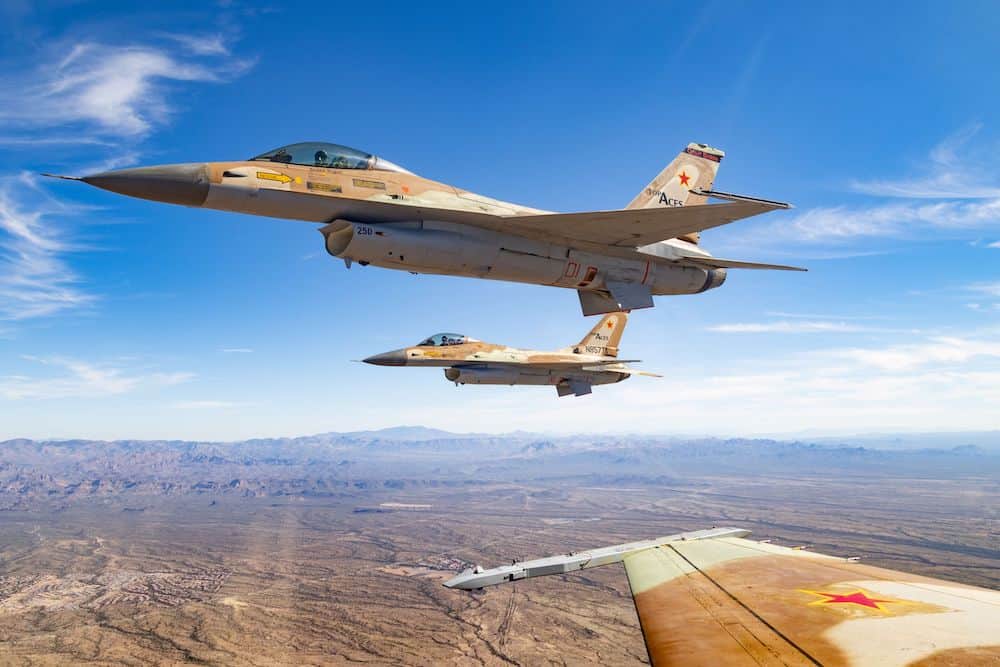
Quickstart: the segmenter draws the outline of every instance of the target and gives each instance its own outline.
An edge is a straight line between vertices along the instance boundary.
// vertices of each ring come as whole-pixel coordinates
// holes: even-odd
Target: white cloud
[[[168,34],[166,36],[182,45],[194,55],[209,56],[214,56],[229,55],[230,51],[224,36],[220,34],[206,35]]]
[[[57,372],[44,377],[32,377],[20,375],[0,376],[0,397],[10,400],[80,398],[93,398],[126,394],[144,388],[171,386],[187,382],[195,377],[193,373],[181,372],[165,373],[123,368],[117,365],[96,363],[61,357],[42,357],[24,356],[25,360],[43,365]]]
[[[1000,297],[1000,281],[995,282],[987,282],[973,283],[965,287],[969,291],[986,296],[995,297]]]
[[[782,242],[843,247],[879,239],[940,239],[943,232],[953,238],[967,237],[972,232],[1000,229],[1000,189],[991,176],[997,172],[993,149],[970,144],[981,126],[974,125],[960,131],[931,150],[926,160],[928,175],[913,179],[881,180],[852,184],[855,190],[880,197],[904,198],[911,201],[885,201],[863,206],[823,206],[805,210],[799,214],[770,216],[763,225],[754,225],[745,231],[734,230],[723,237],[728,247],[739,248],[761,245],[765,240],[771,248]],[[861,252],[850,252],[847,256],[857,256]],[[864,251],[872,251],[870,244]],[[1000,247],[1000,242],[989,246]],[[925,199],[942,200],[930,202]]]
[[[249,348],[222,348],[221,352],[229,354],[234,353],[238,354],[245,353],[252,353],[253,350]]]
[[[109,147],[114,145],[112,142],[95,137],[75,135],[60,135],[56,136],[0,136],[0,145],[15,147],[21,146],[32,147],[39,147],[50,146],[65,147],[69,145],[76,145]]]
[[[172,404],[173,408],[185,410],[206,410],[229,409],[244,407],[251,405],[247,403],[219,400],[188,400],[186,401],[179,401]]]
[[[782,311],[767,311],[767,315],[773,317],[801,319],[849,321],[858,320],[884,320],[889,318],[884,315],[840,315],[813,313],[801,313]]]
[[[862,207],[820,207],[808,210],[796,216],[776,218],[762,232],[759,227],[753,233],[755,237],[808,243],[850,242],[860,239],[883,238],[916,238],[927,231],[948,232],[989,229],[1000,226],[1000,198],[974,202],[893,203]]]
[[[866,349],[859,348],[839,350],[832,353],[836,356],[851,360],[889,372],[906,371],[925,366],[963,364],[979,357],[1000,358],[1000,341],[952,337],[937,337],[921,343],[897,345],[882,348]]]
[[[0,320],[18,320],[49,315],[90,305],[96,298],[81,287],[81,279],[65,260],[65,255],[75,249],[65,225],[56,221],[71,216],[74,212],[56,201],[45,197],[36,187],[33,177],[23,174],[17,178],[0,180]]]
[[[982,128],[982,123],[975,123],[961,129],[941,142],[930,151],[924,169],[925,175],[916,178],[897,180],[878,180],[867,182],[854,182],[853,187],[858,191],[876,195],[909,198],[957,199],[1000,198],[1000,189],[990,175],[994,174],[996,165],[991,163],[993,150],[975,145],[969,146]]]
[[[173,110],[167,99],[166,84],[172,81],[193,82],[216,82],[245,70],[251,63],[234,59],[209,64],[189,57],[179,57],[165,48],[153,45],[113,46],[92,42],[82,42],[74,45],[61,59],[44,62],[34,72],[0,80],[0,121],[25,130],[38,130],[61,126],[80,126],[101,136],[133,138],[144,136],[153,128],[166,122]],[[228,52],[221,40],[188,38],[187,48],[196,56],[226,56]],[[95,138],[84,134],[85,141]]]
[[[707,327],[708,331],[724,333],[840,333],[866,331],[866,327],[850,324],[843,322],[798,320],[792,321],[782,320],[769,322],[751,323],[728,323]]]
[[[40,63],[34,70],[0,77],[0,123],[9,133],[0,139],[0,145],[35,147],[59,142],[94,147],[87,151],[94,163],[76,168],[93,173],[135,164],[138,154],[134,144],[168,119],[173,109],[168,100],[170,82],[217,82],[242,72],[249,64],[229,56],[229,49],[220,35],[172,37],[187,51],[180,55],[160,45],[111,46],[94,42],[75,43],[57,58],[34,54]],[[68,260],[69,253],[84,249],[74,242],[65,220],[82,212],[82,207],[70,207],[42,191],[30,175],[0,178],[0,319],[17,320],[54,315],[94,303],[96,296],[88,291]]]
[[[996,241],[991,243],[990,243],[985,247],[992,248],[996,248],[1000,249],[1000,241]]]

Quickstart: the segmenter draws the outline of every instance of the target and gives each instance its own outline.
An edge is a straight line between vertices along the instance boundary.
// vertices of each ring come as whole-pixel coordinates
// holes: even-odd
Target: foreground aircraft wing
[[[620,560],[624,564],[652,665],[928,665],[933,664],[966,665],[996,664],[1000,659],[1000,592],[858,564],[855,559],[844,559],[743,539],[735,529],[719,529],[717,534],[672,536],[650,546],[620,545]],[[531,561],[486,571],[467,571],[444,585],[468,589],[537,575],[570,572],[590,565],[579,565],[571,554],[543,562]]]

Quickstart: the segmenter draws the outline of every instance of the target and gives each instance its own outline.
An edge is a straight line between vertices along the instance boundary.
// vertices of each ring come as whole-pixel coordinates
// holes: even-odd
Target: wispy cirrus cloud
[[[222,400],[187,400],[185,401],[178,401],[171,404],[172,408],[184,410],[216,410],[233,409],[247,407],[253,404],[248,403]]]
[[[7,68],[8,74],[0,76],[0,124],[5,128],[0,144],[15,150],[57,145],[85,146],[90,163],[83,171],[94,172],[129,166],[137,161],[137,144],[169,120],[175,109],[169,98],[177,93],[177,83],[217,83],[229,80],[253,64],[250,60],[233,57],[223,35],[183,36],[142,44],[114,45],[90,41],[51,47],[47,53],[37,54],[33,68]],[[20,320],[54,315],[93,304],[98,298],[70,263],[71,253],[83,250],[66,220],[80,219],[87,209],[62,202],[38,187],[35,177],[23,173],[15,177],[0,177],[0,320]]]
[[[828,314],[812,312],[767,311],[766,315],[770,317],[797,319],[828,320],[846,321],[865,320],[884,320],[889,318],[884,315],[858,315]]]
[[[254,351],[249,348],[222,348],[220,351],[227,354],[244,354],[251,353]]]
[[[63,357],[45,357],[23,356],[24,360],[42,365],[51,372],[46,375],[14,375],[0,376],[0,398],[11,400],[78,398],[94,398],[125,394],[141,389],[173,386],[193,380],[195,374],[187,372],[173,372],[167,373],[142,369],[130,369],[116,364],[98,363]]]
[[[818,248],[855,249],[839,255],[845,257],[871,253],[871,244],[859,251],[858,244],[887,239],[921,240],[932,237],[964,238],[975,232],[1000,229],[1000,187],[991,176],[999,171],[993,151],[972,141],[982,128],[980,123],[962,129],[937,145],[929,152],[919,176],[892,180],[882,179],[850,183],[853,190],[886,199],[884,201],[863,205],[819,206],[789,215],[777,216],[744,232],[736,230],[725,241],[734,247],[752,246],[766,239],[771,247],[775,241]]]
[[[825,320],[777,320],[779,321],[744,323],[726,323],[707,327],[708,331],[723,333],[845,333],[868,331],[868,327],[850,323]]]
[[[23,132],[32,133],[59,128],[75,127],[86,131],[77,140],[91,143],[107,137],[134,139],[143,137],[156,127],[167,122],[174,109],[169,100],[169,84],[177,82],[220,82],[242,73],[252,65],[252,61],[230,57],[221,37],[198,38],[187,36],[182,51],[155,44],[111,45],[94,42],[76,43],[58,57],[42,62],[32,72],[0,78],[0,121]],[[29,134],[15,137],[20,143],[34,138]]]
[[[973,140],[983,127],[982,123],[973,123],[952,134],[931,150],[921,171],[926,172],[914,178],[891,180],[854,181],[851,186],[857,191],[875,195],[908,198],[957,199],[1000,199],[1000,188],[990,176],[995,173],[996,164],[990,165],[994,151],[973,145]]]
[[[19,320],[50,315],[90,305],[98,298],[84,288],[82,279],[66,260],[67,255],[77,249],[69,239],[65,224],[56,221],[73,215],[73,211],[40,191],[31,175],[22,174],[15,179],[0,180],[0,320]]]
[[[196,35],[176,33],[167,33],[166,37],[178,43],[191,53],[195,55],[206,56],[224,56],[230,54],[230,48],[226,36],[220,33],[212,34]]]
[[[878,348],[853,348],[834,351],[834,356],[855,361],[887,372],[908,371],[921,367],[936,365],[962,365],[978,358],[1000,359],[1000,340],[965,337],[936,337],[922,342],[889,346]]]
[[[763,234],[758,227],[754,234],[767,239],[812,244],[844,244],[862,240],[885,238],[908,238],[917,239],[929,232],[961,235],[966,232],[1000,227],[1000,198],[987,200],[965,202],[949,201],[928,203],[916,202],[895,202],[864,207],[837,206],[812,208],[790,218],[785,217],[768,224]]]
[[[993,282],[982,282],[972,283],[966,286],[965,289],[970,292],[984,296],[993,297],[1000,297],[1000,281]]]

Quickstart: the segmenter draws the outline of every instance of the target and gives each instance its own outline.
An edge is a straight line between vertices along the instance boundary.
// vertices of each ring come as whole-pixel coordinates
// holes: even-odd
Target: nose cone
[[[156,201],[191,206],[201,206],[207,198],[209,187],[207,165],[203,163],[191,163],[134,168],[110,171],[83,177],[81,180],[91,185],[120,194]]]
[[[406,354],[405,349],[400,349],[371,356],[362,360],[365,363],[383,366],[401,366],[406,365]]]

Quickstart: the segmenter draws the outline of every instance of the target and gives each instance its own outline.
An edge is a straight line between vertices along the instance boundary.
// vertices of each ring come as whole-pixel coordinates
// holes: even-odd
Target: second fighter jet
[[[384,366],[406,366],[443,367],[445,377],[456,384],[527,385],[555,386],[559,396],[589,394],[593,385],[616,383],[636,374],[657,377],[661,376],[629,368],[618,356],[619,343],[627,321],[627,313],[618,312],[607,315],[576,345],[554,351],[541,351],[515,348],[480,341],[462,334],[442,333],[429,337],[415,346],[375,355],[364,359],[365,363]]]

